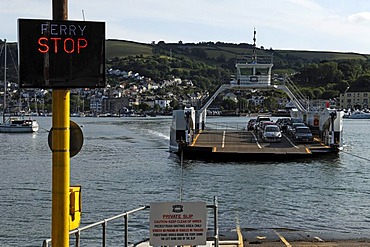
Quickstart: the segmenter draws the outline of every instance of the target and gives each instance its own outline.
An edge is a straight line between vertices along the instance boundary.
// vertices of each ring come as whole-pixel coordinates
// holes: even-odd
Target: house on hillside
[[[250,100],[251,103],[256,106],[261,105],[263,105],[265,97],[263,96],[252,96],[252,98]]]
[[[170,107],[170,104],[172,100],[159,98],[160,99],[156,99],[154,102],[157,106],[158,104],[161,109],[165,109]]]

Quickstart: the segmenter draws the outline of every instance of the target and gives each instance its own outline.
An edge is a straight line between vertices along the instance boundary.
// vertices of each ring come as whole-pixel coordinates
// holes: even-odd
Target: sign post
[[[52,121],[52,126],[53,130],[52,137],[53,142],[52,145],[52,246],[59,247],[69,247],[69,197],[70,175],[70,128],[70,89],[55,89],[52,93],[52,110],[53,114]],[[68,20],[68,0],[52,0],[53,10],[53,20]]]
[[[52,89],[52,131],[51,135],[52,165],[52,247],[69,247],[70,213],[70,156],[76,154],[71,150],[70,133],[70,88],[105,88],[105,22],[68,21],[68,0],[52,0],[53,20],[18,19],[19,73],[19,88],[47,88]]]

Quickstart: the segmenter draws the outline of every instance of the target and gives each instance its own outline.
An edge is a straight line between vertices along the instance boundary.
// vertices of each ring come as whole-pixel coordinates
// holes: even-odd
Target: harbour
[[[155,201],[178,201],[182,178],[182,197],[184,201],[201,201],[212,202],[214,196],[218,196],[220,232],[233,230],[238,222],[242,229],[258,229],[252,232],[274,232],[270,229],[289,229],[302,232],[314,232],[325,241],[334,237],[347,240],[369,239],[369,172],[367,168],[370,159],[370,155],[366,152],[370,147],[368,124],[367,120],[344,120],[344,149],[337,156],[318,159],[305,159],[286,161],[209,162],[200,160],[185,160],[182,168],[178,157],[168,152],[170,117],[152,117],[148,118],[73,118],[81,126],[85,137],[84,145],[80,153],[71,159],[71,184],[82,186],[82,212],[81,227]],[[50,237],[51,193],[51,152],[47,143],[48,130],[51,126],[51,117],[37,117],[40,127],[39,132],[26,135],[1,133],[1,165],[2,174],[0,195],[3,230],[0,235],[1,246],[41,246],[43,240]],[[230,126],[245,126],[249,117],[208,117],[208,125],[219,126],[226,123]],[[134,220],[129,236],[131,243],[148,236],[146,220]],[[112,244],[122,241],[122,232],[114,229],[122,229],[120,224],[116,228],[112,225],[113,231],[108,234]],[[97,233],[83,237],[83,243],[89,246],[101,246],[95,236]]]

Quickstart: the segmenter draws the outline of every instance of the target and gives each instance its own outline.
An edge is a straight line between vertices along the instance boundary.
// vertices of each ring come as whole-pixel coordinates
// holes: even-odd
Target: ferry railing
[[[249,64],[253,63],[264,64],[272,64],[273,62],[273,54],[266,54],[268,55],[262,54],[237,54],[236,59],[236,63],[243,64]]]
[[[307,98],[301,93],[299,89],[293,81],[287,76],[285,76],[285,86],[291,91],[293,95],[299,103],[303,108],[306,112],[308,108],[309,108],[308,103],[309,102]]]
[[[207,123],[207,127],[208,129],[217,130],[223,130],[228,131],[226,130],[235,131],[242,131],[246,129],[247,121],[246,123],[242,123],[228,124],[216,122],[212,123],[211,121],[211,123]]]
[[[149,209],[151,206],[147,205],[126,212],[103,220],[83,227],[78,228],[69,232],[69,235],[75,235],[75,247],[81,247],[81,232],[97,227],[102,226],[102,247],[106,247],[107,237],[107,226],[108,222],[122,218],[123,218],[124,222],[124,242],[125,240],[124,246],[129,247],[129,240],[128,242],[129,237],[128,235],[129,223],[128,219],[130,214],[136,213],[143,210]],[[214,231],[213,239],[215,247],[219,247],[219,239],[218,216],[218,204],[217,197],[214,197],[213,205],[206,205],[207,208],[213,209]],[[43,240],[42,247],[52,247],[52,238]]]

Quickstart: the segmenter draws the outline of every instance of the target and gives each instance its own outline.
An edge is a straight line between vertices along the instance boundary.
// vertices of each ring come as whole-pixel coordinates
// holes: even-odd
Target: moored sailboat
[[[39,127],[39,126],[36,120],[29,119],[25,119],[22,117],[10,117],[6,120],[6,116],[7,94],[7,78],[6,74],[7,56],[7,47],[6,40],[4,40],[4,47],[3,45],[4,53],[4,85],[3,106],[2,121],[0,124],[0,133],[30,133],[38,131]]]

